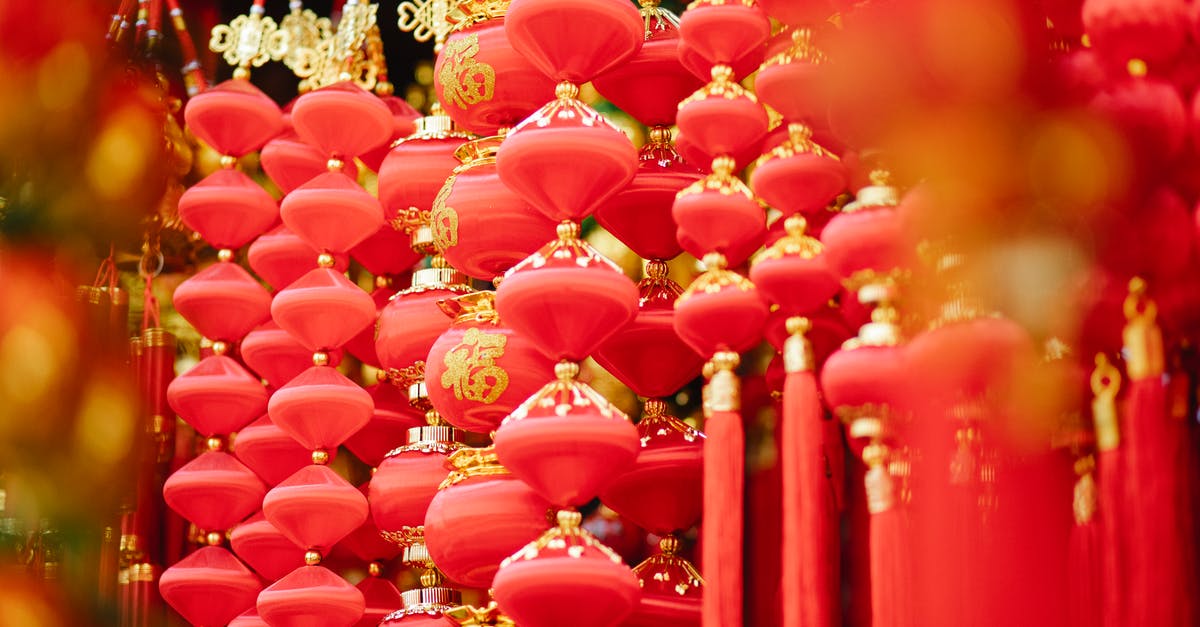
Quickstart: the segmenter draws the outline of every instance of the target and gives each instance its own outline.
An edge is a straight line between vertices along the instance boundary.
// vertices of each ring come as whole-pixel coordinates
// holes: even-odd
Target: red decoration
[[[630,3],[619,0],[564,0],[548,3],[532,0],[514,0],[507,10],[505,29],[512,46],[544,74],[559,81],[568,81],[578,85],[625,61],[637,52],[643,41],[642,19]]]
[[[323,553],[362,524],[368,515],[367,501],[362,494],[326,466],[310,464],[273,488],[263,500],[263,512],[267,519],[298,546]]]
[[[1146,76],[1131,76],[1122,80],[1109,82],[1090,102],[1089,107],[1110,120],[1127,143],[1137,160],[1136,167],[1147,169],[1152,172],[1179,155],[1185,144],[1188,125],[1188,114],[1182,97],[1177,88],[1168,81]]]
[[[361,562],[369,564],[374,562],[376,567],[369,570],[376,571],[380,568],[378,563],[393,559],[401,553],[402,548],[384,538],[380,530],[370,516],[359,527],[347,536],[339,543],[338,548],[345,551]],[[369,481],[357,487],[364,496],[369,496]],[[394,587],[396,605],[399,601],[399,592]],[[390,609],[376,618],[376,624],[381,616],[391,611]],[[376,574],[367,578],[376,578]]]
[[[631,617],[622,625],[629,627],[698,627],[702,622],[702,608],[703,582],[693,566],[677,554],[680,542],[673,537],[663,538],[660,544],[664,552],[651,556],[633,569],[641,584],[641,598]]]
[[[296,100],[291,113],[291,122],[300,138],[319,149],[326,155],[349,158],[364,154],[389,139],[395,127],[392,111],[378,98],[350,82],[343,82],[305,93]]]
[[[457,29],[448,37],[434,67],[434,85],[438,99],[445,108],[446,114],[460,126],[479,135],[494,135],[500,128],[510,128],[554,96],[554,83],[513,48],[507,36],[504,16]]]
[[[264,578],[271,581],[277,580],[305,563],[305,550],[299,547],[285,536],[259,512],[235,528],[230,535],[230,543],[235,553]]]
[[[404,543],[403,535],[423,524],[430,503],[448,474],[447,457],[461,447],[460,438],[451,428],[439,426],[413,427],[409,433],[408,444],[392,450],[380,464],[370,482],[368,498],[374,523],[394,542]]]
[[[676,227],[671,211],[677,193],[686,188],[700,178],[699,170],[682,159],[669,142],[669,131],[651,129],[651,140],[639,151],[639,167],[634,177],[624,189],[596,210],[595,216],[598,223],[628,246],[638,255],[647,259],[672,259],[682,251],[675,235]]]
[[[420,259],[421,255],[408,247],[409,237],[389,224],[384,224],[375,234],[368,237],[349,251],[350,255],[369,272],[377,277],[392,277],[401,275],[409,271]]]
[[[756,0],[764,11],[781,22],[791,25],[802,25],[818,23],[824,21],[835,13],[834,3],[829,0],[806,0],[802,2],[796,2],[792,0]]]
[[[237,432],[234,453],[240,461],[256,473],[267,485],[274,486],[311,462],[311,450],[303,447],[270,420],[269,416],[264,416]],[[331,460],[337,450],[330,450]]]
[[[311,270],[318,267],[318,251],[282,224],[254,240],[247,251],[247,259],[254,272],[275,289],[283,289]],[[346,254],[335,254],[333,268],[339,272],[343,272],[348,268],[349,262]]]
[[[380,313],[376,341],[376,350],[382,366],[390,372],[401,371],[419,362],[423,364],[434,342],[450,325],[450,321],[438,306],[437,302],[470,291],[465,286],[441,284],[427,288],[419,287],[399,292]],[[408,381],[397,381],[403,385],[408,385]]]
[[[522,481],[514,477],[497,464],[494,454],[474,455],[476,449],[466,449],[452,460],[459,474],[438,491],[429,505],[424,521],[426,546],[433,560],[449,579],[468,587],[485,588],[492,586],[493,577],[502,560],[539,535],[546,527],[551,505]]]
[[[533,252],[554,235],[555,225],[550,219],[542,215],[500,181],[495,161],[500,142],[495,138],[483,138],[468,142],[459,148],[455,155],[464,163],[455,169],[434,201],[430,221],[434,246],[452,266],[473,277],[491,281]]]
[[[808,215],[824,210],[846,187],[847,181],[845,169],[835,156],[811,140],[811,129],[794,124],[788,141],[772,150],[760,160],[751,177],[751,185],[758,196],[787,216],[797,213]]]
[[[683,248],[700,259],[708,252],[715,252],[724,256],[730,265],[738,266],[762,245],[766,235],[765,212],[746,186],[733,176],[730,161],[722,156],[713,173],[683,190],[677,195],[672,208],[672,215],[677,225],[677,238]]]
[[[666,406],[662,401],[652,399],[646,402],[645,414],[637,426],[641,448],[634,463],[629,470],[613,480],[600,496],[604,504],[646,530],[658,535],[665,535],[689,528],[700,520],[702,506],[703,434],[674,417],[664,413]]]
[[[721,350],[740,352],[748,349],[760,340],[768,314],[768,307],[761,294],[750,281],[718,266],[702,275],[687,289],[677,302],[674,323],[676,331],[683,340],[701,355],[712,355]]]
[[[369,324],[345,344],[345,349],[351,354],[367,365],[379,368],[380,362],[376,353],[375,344],[376,324]],[[376,278],[376,287],[370,294],[376,308],[377,314],[387,305],[397,292],[393,287],[390,278]]]
[[[1181,0],[1147,0],[1133,4],[1116,0],[1085,0],[1082,9],[1083,24],[1095,48],[1117,63],[1122,64],[1131,59],[1140,59],[1150,62],[1169,62],[1184,45],[1189,28],[1187,4]]]
[[[259,613],[267,623],[275,627],[349,627],[357,622],[365,610],[365,601],[361,592],[336,574],[321,566],[301,566],[262,591],[258,596],[257,607]]]
[[[493,432],[509,413],[540,388],[542,383],[553,375],[554,362],[540,351],[536,344],[502,323],[494,309],[494,292],[477,292],[438,302],[445,313],[455,320],[431,347],[425,369],[425,385],[429,400],[447,422],[464,430],[485,433]]]
[[[326,266],[312,270],[275,296],[270,308],[272,316],[277,324],[291,334],[306,347],[314,351],[328,350],[340,347],[373,322],[376,316],[375,304],[370,296],[348,280],[342,273]]]
[[[397,386],[387,382],[382,382],[366,388],[374,403],[374,411],[368,423],[344,442],[344,446],[360,460],[373,467],[379,466],[388,452],[394,448],[396,443],[405,441],[410,428],[425,425],[425,418],[422,412],[412,407],[406,394]]]
[[[450,174],[460,163],[454,153],[469,136],[451,129],[450,119],[443,116],[429,116],[420,121],[417,134],[402,141],[392,148],[379,170],[379,199],[384,207],[387,220],[392,221],[412,208],[420,212],[429,211],[437,194]]]
[[[280,215],[285,225],[312,246],[324,252],[342,253],[347,252],[379,230],[383,223],[382,205],[342,171],[338,170],[320,174],[294,190],[285,197],[280,206]]]
[[[757,154],[768,131],[769,123],[766,111],[753,95],[739,87],[732,79],[732,72],[727,69],[721,73],[714,71],[714,81],[695,93],[681,104],[678,115],[678,124],[681,134],[685,134],[698,148],[710,157],[705,163],[718,156],[734,157],[746,154]]]
[[[558,90],[558,98],[546,105],[513,129],[502,143],[497,155],[498,173],[504,184],[531,203],[538,210],[555,221],[582,220],[628,184],[637,170],[637,151],[624,133],[591,107],[576,99],[578,87],[569,86]],[[620,0],[590,0],[607,3]]]
[[[564,224],[559,227],[559,237],[510,270],[497,290],[496,305],[502,319],[520,333],[534,341],[544,353],[553,358],[580,361],[592,352],[605,339],[635,317],[637,309],[637,288],[617,267],[578,237],[578,226]]]
[[[313,178],[327,171],[328,156],[313,146],[303,141],[293,132],[289,131],[267,143],[262,149],[260,159],[264,172],[280,189],[284,194],[288,194]],[[357,166],[352,160],[344,163],[344,171],[351,179],[357,179]]]
[[[204,453],[170,475],[163,486],[163,496],[168,506],[203,530],[221,532],[228,529],[258,509],[266,490],[262,481],[249,469],[228,453],[211,450]]]
[[[725,2],[721,0],[702,0],[691,4],[681,17],[679,27],[681,55],[686,66],[701,78],[707,78],[713,65],[731,66],[743,62],[754,68],[759,65],[765,52],[763,45],[769,37],[771,31],[769,18],[755,2]]]
[[[822,310],[838,291],[840,286],[837,276],[826,262],[823,244],[805,234],[806,222],[803,218],[796,216],[787,219],[787,234],[757,256],[750,273],[750,278],[771,303],[775,304],[788,315],[805,315]]]
[[[360,581],[357,587],[363,595],[365,604],[365,610],[356,627],[378,627],[384,618],[403,603],[400,592],[389,580],[376,576],[370,576]]]
[[[283,130],[282,113],[276,104],[247,80],[232,79],[214,86],[190,99],[184,111],[184,118],[189,129],[199,138],[222,154],[238,157],[254,151]]]
[[[230,168],[218,170],[187,190],[180,196],[178,206],[179,216],[188,227],[198,232],[206,240],[216,248],[236,249],[249,242],[272,226],[278,218],[278,208],[274,199],[245,174],[238,170]]]
[[[234,360],[222,355],[212,355],[204,359],[190,370],[172,381],[167,390],[167,398],[172,408],[199,432],[205,436],[225,435],[236,431],[264,413],[268,396],[267,392],[259,380],[252,376]]]
[[[211,265],[179,285],[173,294],[173,303],[178,312],[206,338],[227,341],[239,339],[270,317],[271,296],[243,269],[235,263],[220,262]]]
[[[239,350],[244,363],[262,377],[273,388],[281,387],[312,365],[312,351],[302,345],[290,334],[272,321],[269,321],[247,335],[240,345]],[[331,357],[330,363],[336,366],[341,354],[335,352]]]
[[[372,417],[373,403],[370,395],[335,369],[327,366],[313,366],[273,393],[267,408],[272,421],[308,450],[333,450],[365,425]]]
[[[163,573],[158,583],[161,596],[192,625],[207,627],[216,627],[227,624],[237,616],[253,605],[261,587],[260,579],[228,551],[222,548],[209,546],[201,548],[177,563]]]
[[[384,96],[379,99],[387,106],[392,115],[395,126],[389,140],[360,155],[359,158],[371,171],[378,172],[395,142],[408,137],[417,131],[417,121],[421,119],[421,114],[404,99],[393,96]]]
[[[646,277],[639,284],[639,312],[634,320],[605,341],[593,354],[597,362],[640,396],[654,398],[670,396],[700,374],[703,358],[681,340],[674,327],[674,303],[683,290],[668,278],[666,263],[652,262],[647,266]]]

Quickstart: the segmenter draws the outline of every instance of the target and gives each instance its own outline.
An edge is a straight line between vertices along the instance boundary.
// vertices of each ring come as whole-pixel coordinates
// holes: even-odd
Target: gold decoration
[[[632,569],[639,580],[639,584],[644,588],[648,579],[663,583],[674,583],[672,588],[679,596],[685,596],[694,589],[704,587],[704,581],[700,574],[690,562],[678,555],[679,541],[674,535],[668,535],[660,541],[661,553],[652,555]]]
[[[559,510],[556,515],[557,525],[546,531],[541,536],[501,562],[501,570],[512,563],[537,559],[540,553],[545,550],[564,551],[568,557],[579,559],[589,549],[594,549],[616,564],[624,564],[619,554],[599,541],[588,531],[581,527],[582,515],[575,510]]]
[[[1074,487],[1073,500],[1073,508],[1076,524],[1081,525],[1089,523],[1093,518],[1097,509],[1098,491],[1094,476],[1095,461],[1093,456],[1089,455],[1078,459],[1075,463],[1075,470],[1078,478]]]
[[[793,256],[805,259],[812,259],[824,252],[824,246],[820,241],[806,234],[807,220],[799,214],[788,217],[785,221],[785,236],[780,238],[771,246],[758,253],[752,261],[752,266],[767,260],[775,260]]]
[[[398,26],[401,31],[411,33],[415,40],[419,42],[426,42],[431,39],[435,39],[435,52],[440,52],[445,40],[451,29],[451,25],[447,18],[452,7],[457,6],[458,2],[451,0],[403,0],[398,7]]]
[[[379,73],[386,72],[382,51],[382,45],[377,24],[377,4],[348,0],[342,10],[342,15],[333,34],[319,42],[316,48],[315,62],[307,78],[301,82],[300,91],[315,89],[344,81],[352,81],[367,91],[377,87]]]
[[[458,244],[458,238],[459,218],[456,210],[446,202],[453,189],[457,174],[451,174],[442,186],[434,200],[426,221],[430,229],[434,247],[440,252],[444,252],[448,249]],[[411,220],[412,216],[406,216],[404,220]],[[402,220],[401,214],[395,220]]]
[[[732,100],[744,97],[755,103],[759,102],[755,94],[747,90],[734,80],[733,68],[726,65],[714,65],[711,71],[712,80],[679,103],[678,108],[681,112],[688,104],[710,98],[721,98]]]
[[[333,30],[331,20],[326,17],[319,17],[310,9],[301,9],[300,4],[294,4],[290,13],[281,20],[280,29],[288,33],[290,40],[288,50],[282,59],[283,63],[299,77],[307,78],[317,71],[320,60],[318,50],[322,42],[332,37]]]
[[[814,359],[812,345],[805,335],[811,328],[811,323],[807,318],[797,316],[786,319],[786,329],[789,335],[784,343],[783,352],[785,371],[789,373],[804,372],[810,372],[814,370]]]
[[[501,612],[496,602],[492,601],[486,606],[482,608],[466,605],[453,608],[444,612],[444,616],[460,626],[467,627],[516,627],[516,623]]]
[[[676,301],[676,306],[699,293],[717,293],[730,287],[744,291],[750,291],[754,289],[753,283],[748,279],[735,272],[721,268],[711,268],[696,278]]]
[[[813,43],[813,34],[811,29],[806,27],[791,29],[791,45],[765,61],[763,67],[793,63],[802,63],[814,65],[821,65],[828,61],[827,55]]]
[[[449,456],[448,461],[453,469],[446,478],[439,486],[439,490],[445,489],[474,476],[507,475],[511,473],[503,466],[499,462],[493,445],[482,448],[475,448],[465,447],[457,450]]]
[[[679,18],[672,12],[660,6],[660,0],[639,0],[640,7],[639,12],[644,21],[644,39],[648,41],[653,37],[656,32],[676,29],[679,25]]]
[[[1097,451],[1110,451],[1116,449],[1120,442],[1120,430],[1115,400],[1121,385],[1120,372],[1112,365],[1105,354],[1099,352],[1095,358],[1095,367],[1091,373],[1090,384],[1093,393],[1092,410]]]
[[[503,333],[488,333],[476,327],[467,328],[461,342],[444,355],[444,364],[447,368],[440,379],[443,388],[452,390],[457,400],[466,400],[486,404],[494,403],[507,388],[509,381],[508,373],[494,362],[503,356],[507,338]]]
[[[717,412],[728,412],[740,410],[740,383],[734,370],[740,362],[739,354],[729,351],[720,351],[715,354],[706,366],[706,370],[712,372],[708,382],[702,390],[704,414],[706,418]]]
[[[862,457],[868,468],[864,481],[868,503],[868,509],[871,514],[878,514],[886,512],[896,504],[894,481],[886,465],[890,450],[886,445],[878,441],[874,441],[863,449]]]
[[[526,419],[531,411],[538,408],[563,417],[578,408],[595,408],[597,415],[608,419],[629,421],[628,417],[605,397],[590,386],[576,379],[579,373],[579,365],[571,362],[563,361],[556,364],[555,370],[556,380],[545,385],[537,392],[510,413],[501,424]]]
[[[212,28],[209,46],[213,52],[221,53],[226,62],[236,67],[235,78],[248,78],[249,66],[260,67],[270,60],[279,60],[286,54],[289,46],[289,32],[279,30],[277,23],[272,18],[264,16],[261,7],[253,7],[249,15],[239,15],[228,24],[220,24]]]
[[[478,34],[472,33],[449,43],[442,50],[443,65],[438,75],[443,87],[442,100],[445,105],[452,105],[465,110],[471,105],[489,101],[494,98],[496,76],[494,68],[489,64],[476,60],[475,56],[479,51]]]
[[[1157,312],[1157,305],[1147,294],[1147,284],[1143,279],[1134,277],[1129,284],[1129,293],[1124,302],[1124,312],[1127,322],[1123,330],[1123,344],[1127,352],[1126,365],[1127,374],[1130,379],[1145,379],[1160,376],[1164,370],[1164,354],[1162,334],[1156,322]]]

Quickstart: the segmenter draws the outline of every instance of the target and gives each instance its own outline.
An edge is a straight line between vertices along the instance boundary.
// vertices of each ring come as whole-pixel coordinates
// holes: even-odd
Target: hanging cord
[[[106,289],[110,299],[118,287],[118,280],[119,276],[115,264],[115,249],[114,245],[110,243],[110,250],[109,254],[105,259],[101,261],[97,274],[93,283],[94,288]]]
[[[143,253],[138,265],[138,273],[145,281],[142,324],[141,328],[143,333],[148,329],[161,327],[160,305],[153,291],[153,279],[162,273],[164,265],[164,257],[160,249],[159,234],[159,219],[156,217],[147,229],[146,240],[143,246]]]
[[[178,0],[166,0],[166,5],[170,14],[173,28],[179,43],[183,64],[181,68],[188,97],[194,96],[208,88],[208,83],[198,59],[197,49],[185,22]]]

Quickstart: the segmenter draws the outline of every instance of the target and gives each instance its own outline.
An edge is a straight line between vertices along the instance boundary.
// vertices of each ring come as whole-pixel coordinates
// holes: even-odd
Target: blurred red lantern
[[[551,505],[522,481],[512,475],[498,463],[494,452],[488,449],[462,449],[451,457],[453,470],[430,503],[424,521],[425,541],[430,556],[448,578],[467,587],[489,588],[501,561],[535,538],[545,529]]]
[[[812,28],[794,28],[785,34],[780,44],[781,50],[767,59],[755,77],[755,92],[762,101],[776,110],[790,123],[821,124],[825,123],[829,100],[823,69],[826,59],[825,54],[814,45]]]
[[[634,320],[606,340],[592,355],[597,362],[640,396],[651,398],[669,397],[700,374],[703,358],[681,339],[674,328],[674,304],[683,290],[668,277],[668,268],[663,261],[651,261],[646,268],[646,277],[639,284],[639,312]]]
[[[267,391],[259,380],[251,375],[237,362],[225,355],[211,355],[171,382],[167,390],[167,399],[171,406],[181,417],[205,436],[226,435],[238,430],[264,413],[268,397]]]
[[[819,23],[826,20],[835,13],[834,3],[829,0],[806,0],[799,2],[792,0],[756,0],[766,13],[785,24],[794,25],[803,25]]]
[[[1188,114],[1181,95],[1175,86],[1164,80],[1142,75],[1134,75],[1110,82],[1092,98],[1089,107],[1112,122],[1133,153],[1134,162],[1149,177],[1155,176],[1159,168],[1180,154],[1185,144],[1188,124]]]
[[[876,171],[871,174],[872,184],[860,190],[855,201],[849,204],[823,228],[821,236],[830,265],[847,284],[857,287],[865,282],[879,282],[908,266],[912,253],[903,232],[903,224],[895,208],[899,200],[896,189],[889,186],[887,172]]]
[[[261,588],[260,579],[228,551],[222,548],[210,546],[201,548],[178,562],[162,574],[158,586],[164,600],[190,623],[197,626],[214,627],[227,624],[247,609],[253,606]]]
[[[752,93],[747,91],[735,82],[732,70],[726,66],[719,66],[713,70],[713,81],[696,92],[680,103],[677,121],[681,133],[687,136],[699,150],[710,156],[709,161],[719,156],[726,156],[732,159],[743,154],[757,154],[769,129],[769,120],[766,110]]]
[[[1085,0],[1082,7],[1083,25],[1094,47],[1118,64],[1123,64],[1131,59],[1140,59],[1153,63],[1170,61],[1184,45],[1189,28],[1187,4],[1181,0],[1148,0],[1135,5],[1117,0]]]
[[[461,434],[447,426],[425,426],[410,428],[407,444],[388,453],[372,477],[368,497],[374,522],[388,540],[402,546],[410,544],[417,527],[423,525],[430,504],[449,472],[447,458],[461,447]]]
[[[430,403],[448,423],[465,430],[484,433],[494,431],[508,414],[536,391],[553,374],[554,362],[540,351],[536,344],[502,323],[495,311],[493,292],[475,292],[438,303],[453,322],[431,347],[425,369],[425,385]]]
[[[506,16],[505,30],[512,46],[544,74],[558,81],[567,81],[578,85],[625,61],[637,52],[643,41],[642,19],[632,4],[619,0],[563,0],[553,3],[546,3],[535,0],[512,0]]]
[[[230,454],[217,450],[208,450],[170,475],[163,486],[163,497],[170,508],[201,529],[212,532],[224,532],[258,509],[266,490],[262,481],[249,469]]]
[[[680,56],[686,66],[699,77],[706,78],[713,66],[727,66],[744,65],[750,68],[758,68],[765,53],[764,45],[771,33],[770,19],[755,2],[726,3],[722,0],[700,0],[691,4],[681,17],[679,26],[680,38]]]
[[[433,202],[430,222],[433,244],[452,266],[475,278],[491,281],[536,250],[555,233],[555,225],[502,183],[497,172],[496,155],[502,142],[496,136],[468,141],[454,153],[462,162],[449,177]]]

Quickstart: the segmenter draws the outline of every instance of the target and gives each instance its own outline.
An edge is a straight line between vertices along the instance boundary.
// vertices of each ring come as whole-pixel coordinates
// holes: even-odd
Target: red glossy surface
[[[438,487],[448,474],[447,455],[434,450],[423,452],[419,450],[409,450],[399,452],[384,459],[371,479],[368,496],[371,507],[371,514],[376,526],[383,531],[398,532],[404,527],[414,527],[423,525],[430,503],[438,492]]]
[[[248,373],[240,364],[227,356],[213,355],[202,359],[197,365],[171,382],[167,390],[167,399],[173,410],[204,436],[225,435],[236,431],[264,413],[268,397],[268,393],[259,380]]]
[[[366,607],[362,592],[331,571],[321,566],[303,566],[293,571],[261,592],[256,603],[259,613],[267,623],[275,627],[350,627],[360,619]]]
[[[618,625],[630,614],[637,603],[640,589],[636,578],[626,565],[614,562],[594,548],[589,547],[578,557],[567,556],[566,550],[542,550],[536,558],[513,562],[497,573],[493,586],[493,595],[503,611],[523,627],[556,627],[564,625],[579,627],[605,627]]]
[[[829,104],[829,97],[825,84],[827,71],[823,65],[800,60],[784,63],[772,63],[760,69],[756,75],[754,83],[755,91],[760,101],[772,107],[789,122],[824,122]]]
[[[236,341],[270,317],[271,296],[250,274],[236,264],[220,262],[210,265],[179,285],[172,296],[175,309],[203,336],[213,340]]]
[[[203,547],[193,553],[163,572],[158,584],[159,591],[166,602],[193,625],[212,626],[225,625],[254,604],[262,585],[260,579],[227,550],[217,547]]]
[[[366,365],[378,368],[380,364],[375,347],[376,324],[372,323],[366,326],[345,344],[346,351],[360,360]],[[398,291],[391,285],[376,287],[370,295],[375,305],[377,313],[382,310]]]
[[[548,77],[582,84],[608,69],[621,63],[636,53],[643,40],[643,25],[641,17],[631,3],[620,0],[558,0],[551,2],[536,0],[514,0],[507,11],[505,28],[512,46]]]
[[[456,150],[466,140],[461,137],[448,136],[441,138],[414,138],[406,140],[392,148],[380,168],[378,181],[379,199],[385,209],[386,219],[391,220],[400,212],[415,207],[423,211],[429,211],[435,197],[447,178],[460,163],[454,155]]]
[[[350,255],[364,267],[367,271],[376,276],[394,276],[406,273],[421,259],[421,255],[411,249],[409,236],[397,230],[390,224],[384,224],[372,235],[368,237],[349,251]]]
[[[300,138],[319,149],[323,154],[350,158],[363,154],[385,142],[392,136],[395,124],[391,110],[380,99],[350,82],[342,82],[303,94],[296,100],[291,113],[291,122]]]
[[[347,252],[380,229],[383,224],[383,210],[379,201],[342,172],[326,172],[315,177],[285,196],[280,206],[280,215],[285,225],[315,249],[336,253]]]
[[[259,512],[235,528],[230,535],[230,543],[235,553],[264,578],[270,581],[275,581],[304,564],[305,549],[299,547],[280,532]]]
[[[1142,59],[1150,63],[1168,61],[1176,55],[1186,42],[1189,26],[1187,3],[1182,0],[1152,0],[1130,3],[1119,0],[1086,0],[1082,7],[1082,22],[1093,46],[1119,66],[1133,58]]]
[[[268,412],[273,422],[308,450],[332,450],[360,429],[370,420],[373,410],[373,401],[367,392],[334,368],[326,366],[313,366],[273,393],[268,404]]]
[[[700,178],[700,172],[686,161],[669,145],[647,143],[639,152],[639,166],[633,178],[624,189],[596,210],[595,216],[598,223],[628,246],[638,255],[647,259],[671,259],[678,255],[682,250],[675,236],[676,226],[671,211],[677,193]]]
[[[267,96],[247,80],[226,80],[189,99],[184,111],[184,119],[189,130],[220,153],[236,156],[240,156],[256,150],[283,130],[283,118],[279,107]]]
[[[363,594],[366,608],[356,627],[377,627],[385,616],[402,607],[403,604],[399,590],[388,580],[381,577],[373,577],[369,576],[358,583],[357,587]]]
[[[279,188],[286,194],[317,176],[327,171],[328,157],[311,145],[303,141],[291,130],[267,143],[262,149],[260,159],[264,171]],[[350,178],[357,179],[357,165],[352,161],[345,161],[344,170]]]
[[[278,218],[278,208],[274,199],[261,187],[238,169],[219,169],[182,193],[178,203],[179,216],[188,227],[196,231],[214,247],[236,249],[249,242],[272,226]]]
[[[640,49],[632,58],[595,78],[593,83],[599,93],[619,108],[647,126],[663,125],[670,126],[675,120],[678,103],[704,84],[680,63],[678,50],[679,36],[678,29],[667,20],[657,19],[651,22],[650,28]]]
[[[438,492],[430,504],[424,521],[426,544],[431,556],[448,578],[464,586],[485,589],[491,586],[493,577],[501,561],[541,534],[550,525],[547,515],[551,505],[520,480],[510,475],[473,476]]]
[[[494,135],[498,129],[511,127],[554,97],[555,83],[513,48],[506,33],[505,21],[503,17],[489,20],[452,33],[447,40],[442,54],[438,55],[434,69],[434,87],[447,115],[463,128],[482,136]]]
[[[408,428],[426,425],[424,414],[410,405],[406,392],[389,382],[375,384],[366,388],[374,403],[374,410],[369,422],[344,442],[344,446],[360,460],[373,467],[378,466],[389,451],[406,443]]]
[[[247,253],[247,260],[252,270],[272,287],[278,290],[288,286],[309,271],[317,267],[318,251],[282,224],[270,231],[257,238],[250,246]],[[341,273],[348,268],[349,260],[345,254],[336,254],[334,268]]]
[[[312,364],[312,351],[300,344],[291,334],[280,328],[272,321],[268,321],[247,335],[238,348],[244,363],[265,380],[273,388],[281,387]]]
[[[769,308],[757,289],[744,290],[734,285],[727,285],[714,292],[699,291],[676,305],[675,328],[682,339],[701,355],[709,356],[720,350],[730,350],[739,352],[749,349],[761,339]]]
[[[416,124],[422,115],[402,98],[394,96],[381,96],[380,100],[387,106],[392,115],[394,126],[393,130],[388,140],[360,155],[359,159],[368,169],[377,173],[390,152],[392,145],[397,141],[410,136],[416,131]]]
[[[705,153],[712,156],[727,155],[735,157],[746,154],[757,155],[768,132],[769,122],[767,112],[761,104],[744,95],[732,99],[721,96],[709,96],[684,103],[678,112],[677,121],[680,132]]]
[[[830,0],[756,0],[766,13],[783,23],[793,25],[808,25],[823,22],[835,13],[835,8]]]
[[[847,176],[844,168],[840,162],[830,157],[809,152],[804,152],[785,157],[773,156],[758,163],[749,181],[756,195],[781,212],[785,217],[797,213],[809,215],[824,210],[847,186]]]
[[[672,208],[672,215],[677,225],[676,236],[682,247],[697,258],[702,258],[707,252],[718,252],[725,256],[730,266],[739,266],[756,250],[760,248],[766,236],[766,214],[755,199],[738,192],[728,193],[711,189],[694,190],[689,188],[677,196]]]
[[[311,450],[303,447],[284,431],[274,424],[269,417],[265,415],[239,431],[236,438],[233,450],[234,455],[270,486],[274,486],[303,467],[311,464]],[[331,457],[336,454],[336,450],[330,450]]]
[[[368,516],[367,500],[359,491],[326,466],[311,465],[303,468],[273,488],[263,499],[263,513],[271,523],[298,546],[324,552],[361,525]]]
[[[334,349],[340,347],[375,320],[376,308],[371,296],[347,279],[342,273],[330,268],[315,268],[277,294],[270,306],[272,316],[277,324],[291,334],[307,348],[313,351]]]
[[[402,369],[426,360],[430,349],[439,336],[450,326],[450,320],[437,305],[438,301],[456,296],[464,290],[453,291],[446,289],[430,289],[399,294],[380,312],[376,342],[376,350],[382,366],[387,369]]]
[[[168,477],[163,487],[163,497],[170,508],[203,530],[221,532],[230,528],[257,509],[267,488],[253,472],[228,453],[216,451],[207,451],[188,463]]]
[[[760,7],[735,2],[723,4],[707,4],[695,6],[682,13],[679,27],[681,48],[704,60],[703,65],[693,60],[691,66],[698,76],[707,78],[711,66],[717,64],[732,65],[740,61],[755,67],[760,64],[765,50],[764,45],[771,33],[770,20]]]
[[[874,207],[852,212],[843,212],[834,217],[822,230],[821,241],[825,246],[830,265],[843,279],[860,270],[889,271],[906,264],[910,254],[903,232],[903,226],[894,207]]]
[[[787,315],[807,315],[822,309],[841,287],[838,277],[828,265],[822,253],[812,258],[806,259],[799,255],[791,255],[775,259],[764,259],[756,262],[751,269],[749,277],[769,302],[780,307]]]
[[[360,526],[341,541],[338,546],[363,563],[378,562],[385,562],[398,556],[401,552],[401,547],[384,539],[381,534],[372,517],[368,516],[366,520]],[[399,592],[396,591],[396,604],[384,613],[376,617],[375,625],[382,616],[399,607]],[[369,483],[364,483],[357,488],[364,496],[368,496]],[[366,581],[374,577],[368,577]]]

